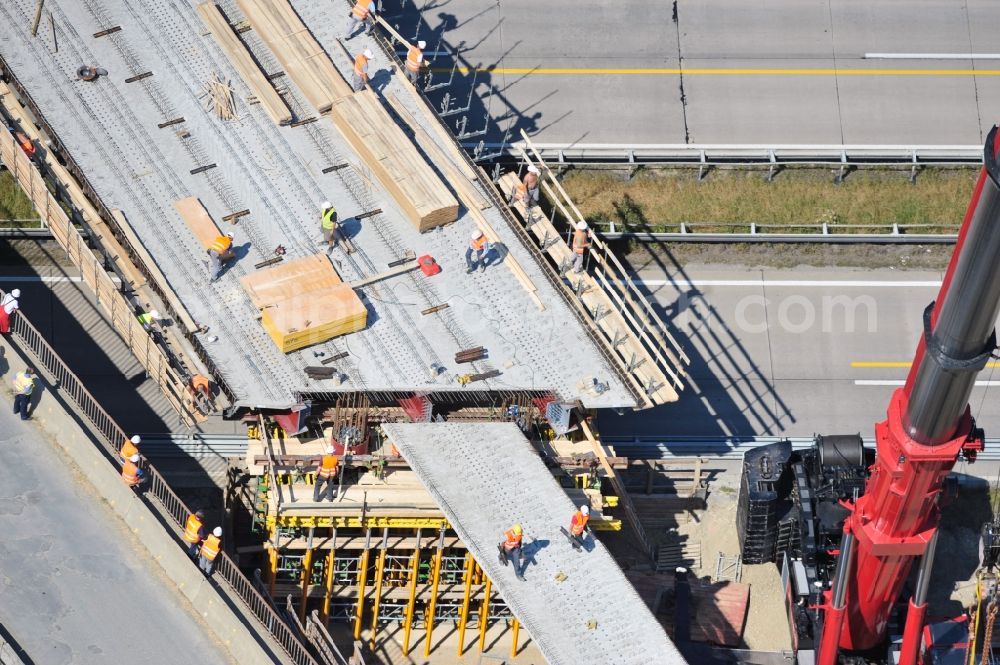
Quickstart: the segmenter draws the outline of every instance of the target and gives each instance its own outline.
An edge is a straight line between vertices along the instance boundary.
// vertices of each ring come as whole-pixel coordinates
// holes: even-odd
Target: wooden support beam
[[[125,79],[124,83],[130,83],[139,81],[153,76],[153,72],[144,72]]]
[[[123,29],[119,26],[114,26],[114,27],[99,31],[93,34],[93,38],[98,38],[103,37],[120,31]]]
[[[229,222],[234,222],[241,217],[251,214],[249,209],[245,209],[240,211],[223,216],[221,220]]]
[[[44,4],[44,0],[37,0],[35,12],[31,28],[31,34],[33,37],[36,36],[41,17]]]

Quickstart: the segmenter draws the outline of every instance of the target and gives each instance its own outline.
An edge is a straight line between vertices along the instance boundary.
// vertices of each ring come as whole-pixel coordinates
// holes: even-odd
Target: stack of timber
[[[280,125],[289,124],[293,118],[288,107],[256,63],[246,47],[236,34],[218,6],[211,2],[205,2],[197,6],[197,10],[217,42],[243,80],[274,122]]]
[[[325,255],[318,254],[255,272],[240,279],[241,283],[254,305],[261,309],[261,325],[284,354],[343,335],[364,329],[367,323],[367,310],[351,286],[343,282]]]
[[[287,75],[292,79],[312,105],[321,113],[328,111],[335,100],[351,93],[351,88],[336,69],[329,57],[312,35],[286,0],[236,0],[239,6],[253,27],[281,63]]]
[[[455,221],[458,215],[458,203],[400,128],[392,119],[372,91],[367,89],[336,100],[331,109],[331,118],[340,132],[406,214],[420,233]]]
[[[189,228],[206,250],[222,235],[218,227],[200,200],[196,197],[189,197],[174,202],[174,205]]]

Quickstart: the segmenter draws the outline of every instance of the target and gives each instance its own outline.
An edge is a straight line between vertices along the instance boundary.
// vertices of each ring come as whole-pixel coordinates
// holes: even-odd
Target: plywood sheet
[[[197,197],[189,197],[174,202],[174,205],[189,228],[206,249],[222,234],[211,216]]]
[[[367,323],[367,309],[352,288],[346,284],[340,284],[329,288],[306,293],[282,300],[264,309],[262,313],[262,325],[282,352],[287,353],[346,334],[364,329]]]
[[[326,255],[321,253],[290,261],[286,261],[265,269],[256,271],[241,278],[240,282],[255,306],[262,308],[288,298],[321,289],[325,289],[342,283],[341,279]]]

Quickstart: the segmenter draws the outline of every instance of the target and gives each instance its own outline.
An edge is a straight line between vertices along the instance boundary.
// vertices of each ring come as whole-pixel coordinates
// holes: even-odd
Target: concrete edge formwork
[[[263,629],[252,631],[247,619],[236,612],[232,601],[201,573],[179,545],[179,536],[168,532],[156,513],[143,502],[135,492],[124,484],[116,470],[93,443],[92,437],[75,418],[71,408],[59,395],[58,389],[47,383],[43,387],[44,396],[31,421],[43,434],[44,439],[54,442],[77,468],[122,523],[143,545],[150,557],[190,603],[189,611],[198,615],[236,661],[246,665],[272,665],[276,663],[292,663],[278,645],[271,643]],[[0,351],[7,362],[7,374],[19,372],[28,366],[20,349],[0,335]],[[3,392],[7,395],[13,395],[5,382]],[[43,377],[46,370],[33,364]]]

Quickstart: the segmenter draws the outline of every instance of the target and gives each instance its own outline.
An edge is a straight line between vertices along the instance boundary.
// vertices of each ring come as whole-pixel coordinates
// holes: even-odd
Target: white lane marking
[[[920,60],[993,60],[1000,59],[1000,54],[984,53],[864,53],[864,59],[897,59]]]
[[[667,286],[688,287],[711,286],[777,286],[796,287],[800,286],[809,287],[847,287],[870,288],[876,287],[901,288],[913,287],[928,288],[936,288],[941,285],[941,281],[867,281],[845,280],[714,280],[680,280],[638,279],[631,280],[636,284],[640,284],[648,286]]]
[[[82,278],[78,276],[74,277],[66,276],[4,276],[0,275],[0,282],[6,282],[33,283],[42,282],[47,283],[70,282],[81,282]]]
[[[860,386],[902,386],[905,384],[905,380],[855,380],[853,384]],[[1000,381],[992,381],[984,380],[984,381],[975,381],[975,386],[985,386],[989,387],[996,386],[1000,386]]]

